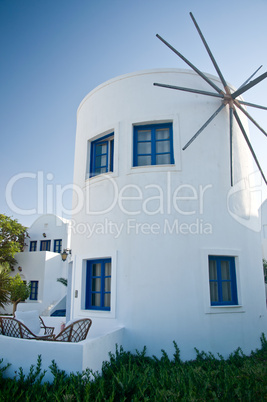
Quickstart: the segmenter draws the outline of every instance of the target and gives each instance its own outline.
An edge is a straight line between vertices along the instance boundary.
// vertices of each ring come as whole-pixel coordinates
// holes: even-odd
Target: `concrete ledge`
[[[15,338],[0,335],[0,359],[3,358],[2,366],[11,362],[11,366],[4,372],[4,377],[14,377],[21,366],[25,375],[29,373],[31,365],[36,365],[37,361],[38,355],[42,355],[42,370],[47,370],[44,381],[53,382],[53,376],[49,368],[53,359],[55,361],[59,369],[64,370],[69,374],[72,372],[81,372],[87,368],[97,371],[101,371],[102,362],[109,359],[109,352],[115,353],[116,344],[123,345],[124,335],[124,327],[119,327],[108,330],[97,337],[90,338],[90,332],[86,340],[78,343],[74,343],[30,340]]]

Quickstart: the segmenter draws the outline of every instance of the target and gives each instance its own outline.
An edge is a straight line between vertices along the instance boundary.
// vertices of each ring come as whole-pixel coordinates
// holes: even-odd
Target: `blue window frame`
[[[28,251],[32,252],[37,251],[37,241],[30,241],[30,250]]]
[[[90,170],[90,177],[109,172],[113,171],[114,146],[114,133],[111,133],[97,140],[91,142],[91,147]]]
[[[30,281],[31,288],[30,289],[30,295],[29,299],[32,300],[38,300],[38,281]]]
[[[111,304],[111,259],[98,259],[96,260],[87,260],[86,293],[85,309],[102,310],[109,311]]]
[[[40,243],[40,251],[50,251],[51,245],[51,240],[42,240]]]
[[[211,306],[229,305],[238,305],[237,291],[236,276],[235,261],[235,257],[227,256],[209,256],[209,273],[210,295]]]
[[[168,164],[174,164],[173,147],[173,136],[172,123],[167,123],[165,124],[158,124],[150,125],[134,126],[134,139],[133,148],[134,152],[133,159],[133,166],[161,165]]]
[[[52,250],[56,253],[61,253],[62,245],[62,239],[58,239],[54,240],[54,250]]]

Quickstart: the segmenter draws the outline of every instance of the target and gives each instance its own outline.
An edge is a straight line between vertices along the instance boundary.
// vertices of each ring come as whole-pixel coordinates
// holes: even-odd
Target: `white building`
[[[50,315],[59,310],[66,310],[66,298],[67,288],[56,280],[61,277],[67,278],[67,263],[62,261],[61,256],[62,251],[70,247],[70,238],[69,221],[50,214],[39,217],[28,230],[29,236],[25,242],[24,252],[18,253],[14,256],[17,262],[11,274],[14,277],[18,272],[22,279],[31,284],[31,293],[29,299],[18,304],[17,309],[23,311],[34,310],[38,310],[40,315]],[[7,306],[3,312],[7,312],[12,313],[12,306]]]
[[[249,187],[244,185],[251,181],[255,169],[250,153],[237,125],[233,131],[234,175],[234,186],[230,187],[229,117],[227,107],[209,124],[200,136],[183,152],[182,148],[219,106],[221,100],[152,86],[155,82],[205,90],[211,89],[195,72],[175,69],[143,71],[118,77],[102,84],[86,96],[78,110],[74,173],[75,190],[73,204],[75,208],[72,226],[72,259],[69,265],[70,301],[68,308],[72,317],[91,317],[94,326],[111,327],[118,325],[125,327],[123,346],[129,350],[142,349],[145,344],[150,354],[159,355],[162,348],[173,353],[172,340],[177,341],[183,359],[195,357],[194,348],[227,355],[239,346],[246,354],[260,345],[260,336],[267,328],[265,296],[263,276],[260,232],[253,227],[257,221],[258,207],[250,196]],[[208,76],[220,87],[220,82],[215,76]],[[243,124],[247,131],[247,120],[240,115]]]

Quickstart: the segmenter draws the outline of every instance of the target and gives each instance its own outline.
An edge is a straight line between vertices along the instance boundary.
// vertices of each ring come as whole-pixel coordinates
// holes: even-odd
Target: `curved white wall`
[[[152,83],[157,82],[211,91],[210,87],[193,72],[182,70],[152,70],[125,75],[109,81],[93,90],[82,102],[78,111],[74,174],[74,189],[72,229],[72,293],[71,316],[90,316],[96,326],[98,321],[108,319],[118,320],[126,328],[125,346],[133,350],[147,345],[149,353],[160,354],[161,349],[172,350],[172,340],[176,341],[181,349],[182,357],[187,358],[194,356],[194,347],[227,354],[240,345],[246,353],[258,346],[261,333],[266,330],[266,311],[261,259],[260,235],[257,231],[257,206],[252,203],[248,186],[254,170],[250,154],[239,130],[234,126],[234,187],[230,188],[229,155],[229,133],[228,112],[226,107],[185,151],[180,150],[219,106],[220,99],[155,87]],[[133,167],[133,125],[154,123],[173,122],[174,165]],[[210,307],[208,259],[210,255],[227,255],[236,257],[237,284],[239,305],[230,307]],[[85,309],[86,259],[112,257],[112,300],[110,312],[96,312]],[[90,141],[114,131],[114,172],[88,179],[88,168],[90,161]],[[240,116],[246,129],[247,122]],[[218,79],[210,76],[219,86]],[[76,289],[78,297],[73,298]]]

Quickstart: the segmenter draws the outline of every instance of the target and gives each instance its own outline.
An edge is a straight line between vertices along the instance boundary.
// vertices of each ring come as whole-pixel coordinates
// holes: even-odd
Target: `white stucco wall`
[[[81,372],[88,368],[92,370],[101,372],[102,362],[109,360],[109,352],[115,353],[116,343],[122,346],[124,335],[124,328],[120,326],[116,325],[108,330],[101,331],[101,337],[98,331],[91,328],[87,336],[86,340],[76,343],[40,341],[14,338],[0,335],[0,351],[3,361],[3,365],[10,363],[11,365],[4,373],[4,377],[14,377],[21,366],[25,375],[29,373],[31,365],[36,366],[38,356],[41,355],[42,361],[42,370],[46,370],[44,381],[53,382],[53,376],[49,367],[54,359],[60,370],[64,370],[67,374]],[[59,318],[48,318],[44,317],[46,325],[54,325],[58,327],[57,322],[61,322]]]
[[[262,248],[263,258],[267,260],[267,200],[265,200],[261,207],[261,216],[262,230],[261,235],[262,233]]]
[[[29,236],[25,241],[26,246],[24,252],[30,251],[29,250],[30,241],[37,241],[37,251],[41,250],[40,249],[40,240],[51,240],[51,251],[53,251],[53,241],[56,239],[62,239],[62,249],[71,247],[70,245],[69,221],[65,219],[52,214],[45,214],[36,219],[28,230]],[[46,237],[42,236],[45,232]]]
[[[74,174],[74,184],[81,190],[74,192],[73,205],[75,209],[72,222],[72,263],[69,273],[72,277],[71,302],[71,316],[85,316],[104,321],[107,326],[116,318],[126,329],[125,344],[131,351],[146,345],[149,353],[159,355],[162,348],[173,353],[172,340],[177,341],[183,359],[195,357],[194,347],[226,355],[239,346],[247,353],[260,345],[260,334],[266,331],[266,309],[261,257],[260,230],[258,219],[258,206],[251,196],[250,189],[253,185],[255,168],[246,144],[238,128],[234,125],[234,187],[230,188],[229,133],[228,110],[224,109],[189,147],[185,152],[180,150],[219,106],[219,100],[198,95],[155,87],[154,82],[177,85],[211,91],[209,86],[196,74],[186,70],[152,70],[122,76],[103,84],[91,92],[82,102],[78,111]],[[173,122],[174,165],[132,167],[133,143],[133,125],[167,122]],[[210,307],[208,260],[209,255],[226,255],[235,257],[237,278],[238,305],[227,307]],[[112,299],[110,312],[96,312],[85,308],[86,260],[107,257],[112,258]],[[103,136],[114,130],[114,172],[88,179],[90,140]],[[240,115],[243,124],[247,130],[247,121]],[[219,85],[219,79],[209,76]]]

